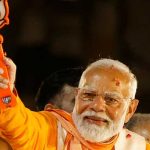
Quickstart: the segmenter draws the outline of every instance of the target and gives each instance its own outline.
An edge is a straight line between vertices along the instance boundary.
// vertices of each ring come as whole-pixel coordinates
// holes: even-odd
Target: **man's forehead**
[[[88,85],[86,85],[83,87],[81,88],[90,92],[93,92],[98,94],[103,91],[100,90],[99,92],[99,89],[96,88]],[[103,94],[108,95],[117,96],[121,96],[119,92],[115,90],[111,90],[107,89],[106,91],[106,88],[103,92]]]
[[[106,68],[101,68],[95,67],[97,68],[93,68],[89,70],[86,72],[85,73],[82,79],[82,82],[87,83],[85,82],[89,82],[89,80],[95,81],[93,80],[97,81],[101,79],[106,80],[104,79],[108,79],[116,84],[116,86],[119,86],[121,81],[123,81],[127,83],[128,81],[129,83],[131,79],[129,73],[125,72],[123,72],[117,69],[112,67]]]
[[[128,97],[130,92],[129,91],[131,81],[129,75],[125,73],[125,74],[117,70],[113,71],[116,73],[112,74],[111,73],[113,72],[109,71],[107,73],[108,67],[107,69],[103,69],[95,68],[93,69],[88,71],[82,79],[81,84],[80,82],[80,87],[83,88],[84,88],[97,91],[97,93],[102,93],[104,94],[106,92],[117,96],[122,90],[122,95],[124,95],[124,97]]]

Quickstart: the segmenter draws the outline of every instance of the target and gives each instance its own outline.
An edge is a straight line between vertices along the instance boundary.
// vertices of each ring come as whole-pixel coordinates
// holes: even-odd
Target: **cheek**
[[[90,106],[89,102],[82,101],[82,100],[77,98],[76,101],[76,105],[75,105],[77,113],[80,114],[81,114]]]
[[[116,108],[107,109],[107,112],[106,112],[113,121],[119,121],[120,120],[122,116],[125,111],[126,110],[124,105],[120,105],[122,106],[119,106]]]

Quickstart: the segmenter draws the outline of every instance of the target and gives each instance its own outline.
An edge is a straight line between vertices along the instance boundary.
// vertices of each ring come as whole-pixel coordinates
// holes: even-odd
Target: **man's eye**
[[[83,96],[86,97],[91,97],[92,98],[96,96],[95,94],[91,93],[83,93]]]
[[[84,93],[85,96],[92,96],[94,94],[90,93]]]
[[[83,100],[88,101],[92,101],[96,95],[92,93],[83,93],[82,96]]]
[[[105,97],[105,101],[108,103],[112,103],[110,104],[114,103],[112,104],[118,103],[118,99],[117,98],[109,97]]]

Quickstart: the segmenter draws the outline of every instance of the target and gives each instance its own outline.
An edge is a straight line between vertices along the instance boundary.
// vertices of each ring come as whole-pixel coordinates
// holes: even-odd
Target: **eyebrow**
[[[104,95],[108,96],[112,96],[122,98],[122,95],[115,91],[106,91],[105,90]],[[83,89],[88,90],[86,91],[92,92],[96,94],[99,94],[98,91],[93,88],[86,86],[81,89]]]
[[[103,94],[108,95],[109,95],[117,97],[121,97],[121,95],[119,93],[115,92],[109,92],[107,91]]]
[[[87,92],[95,94],[99,93],[95,90],[89,89],[83,89],[88,91]]]
[[[97,91],[93,88],[86,86],[81,88],[81,89],[87,90],[91,92],[96,92],[97,94]]]

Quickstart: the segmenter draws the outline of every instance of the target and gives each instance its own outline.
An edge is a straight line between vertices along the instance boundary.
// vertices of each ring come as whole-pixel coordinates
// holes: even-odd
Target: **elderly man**
[[[136,134],[125,129],[123,129],[124,123],[128,122],[134,113],[138,104],[138,100],[135,99],[135,95],[137,86],[137,80],[126,65],[118,61],[110,59],[101,59],[89,65],[80,78],[79,86],[76,91],[76,100],[74,109],[72,115],[69,114],[61,110],[48,108],[44,111],[36,112],[31,111],[24,106],[16,93],[16,99],[17,103],[15,107],[4,109],[6,110],[1,110],[0,117],[1,121],[0,126],[5,137],[15,150],[86,150],[150,150],[150,145],[146,142],[144,138]],[[8,82],[11,83],[11,88],[13,91],[13,85],[15,78],[16,68],[13,62],[9,59],[5,58],[4,61],[6,64],[10,77],[10,81],[6,80],[1,73],[0,80],[0,86],[4,91],[7,86]]]

